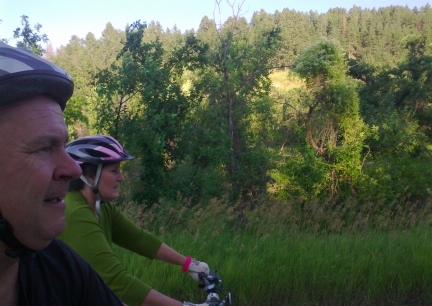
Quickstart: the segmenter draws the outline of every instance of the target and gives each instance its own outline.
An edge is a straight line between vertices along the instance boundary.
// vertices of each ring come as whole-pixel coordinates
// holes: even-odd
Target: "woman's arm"
[[[168,297],[152,289],[141,304],[141,306],[158,306],[162,305],[167,306],[183,306],[183,303]]]
[[[186,256],[183,255],[179,253],[164,243],[162,243],[155,257],[156,259],[180,266],[184,266],[186,262]]]
[[[115,294],[128,305],[140,305],[152,288],[128,272],[125,267],[118,259],[112,250],[109,242],[105,236],[91,208],[83,205],[72,211],[67,214],[67,228],[59,238],[63,240],[71,246],[83,257],[89,262]]]
[[[201,262],[191,258],[192,257],[186,257],[173,249],[164,243],[162,243],[161,246],[155,256],[156,259],[164,261],[173,264],[183,266],[182,271],[184,272],[188,272],[192,278],[196,281],[200,281],[199,276],[200,273],[209,274],[210,270],[208,266],[205,262]]]

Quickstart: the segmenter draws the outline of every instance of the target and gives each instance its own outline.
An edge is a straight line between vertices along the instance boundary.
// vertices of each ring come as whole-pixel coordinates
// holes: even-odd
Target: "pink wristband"
[[[191,261],[191,257],[189,256],[187,256],[186,261],[182,269],[182,272],[186,272],[188,269],[190,265]]]

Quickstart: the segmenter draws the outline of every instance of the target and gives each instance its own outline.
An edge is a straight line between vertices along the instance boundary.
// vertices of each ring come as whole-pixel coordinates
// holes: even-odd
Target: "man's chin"
[[[57,225],[56,223],[55,229],[53,226],[53,238],[51,240],[58,236],[59,235],[64,231],[66,226],[66,222],[65,218],[61,218],[63,219],[58,221],[60,221]]]
[[[65,218],[61,218],[58,222],[48,229],[50,231],[47,231],[43,238],[38,241],[39,243],[35,246],[34,250],[40,250],[46,248],[53,240],[55,238],[59,235],[64,231],[66,225],[65,220]]]

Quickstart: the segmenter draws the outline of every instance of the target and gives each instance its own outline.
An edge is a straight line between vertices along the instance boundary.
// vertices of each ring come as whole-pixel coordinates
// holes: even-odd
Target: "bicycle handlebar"
[[[230,288],[222,287],[217,287],[222,281],[216,270],[212,273],[208,274],[208,275],[202,272],[198,274],[199,279],[204,283],[198,286],[202,288],[210,295],[212,295],[211,301],[211,306],[233,306],[232,301],[231,292],[224,292]],[[218,293],[221,293],[225,295],[225,299],[221,301],[219,297]],[[214,298],[214,303],[213,301]]]

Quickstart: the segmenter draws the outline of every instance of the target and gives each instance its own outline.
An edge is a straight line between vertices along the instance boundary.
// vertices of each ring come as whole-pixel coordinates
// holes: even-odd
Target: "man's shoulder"
[[[22,291],[25,296],[26,300],[32,301],[37,304],[43,301],[47,304],[68,305],[96,305],[97,300],[102,300],[104,305],[121,305],[121,303],[108,288],[103,282],[87,261],[86,261],[64,242],[56,239],[55,239],[44,249],[39,251],[34,259],[20,264],[20,282],[22,286]]]
[[[46,248],[38,252],[34,261],[35,266],[41,263],[46,267],[48,267],[57,271],[61,271],[62,274],[75,274],[84,272],[90,268],[89,264],[80,256],[68,245],[64,242],[55,238]]]
[[[56,238],[44,249],[39,251],[39,255],[46,256],[51,256],[54,254],[55,257],[57,257],[61,254],[65,254],[66,256],[70,256],[74,257],[76,256],[80,257],[70,246],[61,240],[60,240]]]

